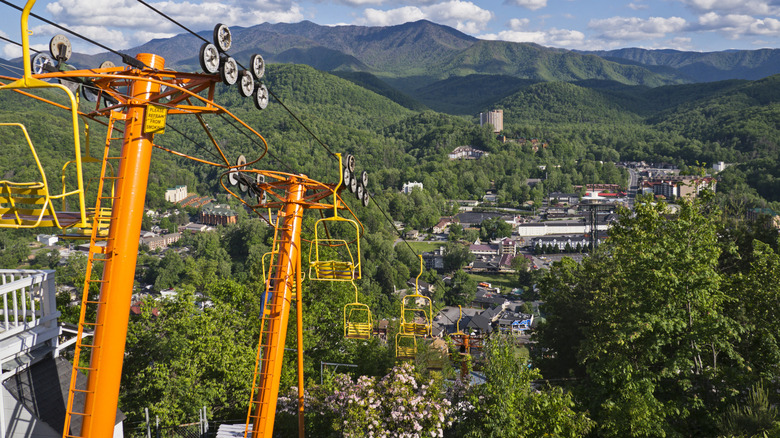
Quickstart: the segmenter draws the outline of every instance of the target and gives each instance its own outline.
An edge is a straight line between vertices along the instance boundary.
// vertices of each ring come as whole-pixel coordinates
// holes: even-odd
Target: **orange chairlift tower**
[[[28,182],[0,181],[0,228],[57,227],[65,231],[79,230],[91,240],[63,437],[105,438],[113,435],[131,298],[152,151],[153,147],[224,169],[219,181],[228,192],[240,198],[223,184],[226,179],[257,198],[250,204],[241,200],[254,210],[278,209],[270,273],[267,280],[267,292],[249,417],[253,424],[252,437],[271,437],[291,300],[297,299],[297,312],[300,319],[301,245],[302,215],[305,209],[348,209],[339,195],[341,184],[324,184],[302,175],[246,168],[263,158],[268,149],[264,137],[213,100],[217,83],[236,84],[243,97],[252,97],[257,108],[264,109],[268,102],[268,91],[260,81],[266,67],[260,54],[251,56],[250,70],[239,70],[237,62],[226,53],[232,44],[229,28],[218,24],[214,32],[214,44],[206,43],[200,48],[200,63],[205,73],[185,73],[165,69],[164,59],[154,54],[123,55],[124,68],[107,61],[95,69],[74,69],[65,65],[72,47],[64,35],[54,36],[49,48],[54,59],[40,53],[31,62],[27,22],[35,0],[28,0],[21,15],[24,73],[22,78],[1,77],[0,93],[14,91],[71,112],[77,188],[53,195],[29,135],[20,123],[9,126],[22,131],[41,174],[40,181]],[[155,136],[164,133],[168,115],[195,115],[218,153],[217,162],[190,157],[154,144]],[[79,116],[105,125],[107,130],[95,203],[88,204],[83,182],[79,127]],[[210,132],[203,116],[217,114],[229,117],[253,134],[263,149],[249,164],[241,155],[234,166]],[[354,174],[354,158],[342,170],[345,184],[367,205],[366,174],[360,182]],[[76,212],[56,211],[53,200],[78,197],[78,208]],[[48,95],[34,94],[40,88],[58,89],[66,94],[68,104],[59,103]],[[80,110],[75,95],[80,92],[96,106],[90,110]],[[103,276],[98,279],[91,278],[94,264],[103,263]],[[302,369],[299,365],[299,409],[302,413]],[[298,360],[302,361],[302,334],[298,333]],[[79,373],[88,375],[86,386],[77,385]],[[89,294],[91,286],[100,286],[97,299]],[[51,84],[46,80],[58,80],[61,84]],[[322,201],[332,195],[333,202]]]

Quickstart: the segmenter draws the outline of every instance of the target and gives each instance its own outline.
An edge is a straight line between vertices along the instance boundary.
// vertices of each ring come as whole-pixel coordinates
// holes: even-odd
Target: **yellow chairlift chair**
[[[366,340],[370,338],[372,333],[373,328],[372,317],[370,309],[367,305],[359,302],[357,285],[351,281],[355,291],[355,301],[344,306],[344,334],[345,338]]]
[[[416,358],[417,348],[417,336],[410,334],[398,333],[396,336],[396,358],[399,360],[410,360]]]
[[[406,335],[423,336],[431,336],[432,328],[432,302],[430,298],[419,293],[419,279],[423,271],[423,265],[422,256],[420,256],[420,272],[415,281],[415,293],[404,296],[401,303],[401,333]]]
[[[333,216],[320,219],[315,223],[314,232],[314,238],[311,243],[309,257],[309,278],[313,280],[334,281],[350,281],[361,278],[360,249],[360,229],[358,223],[354,220],[338,216],[338,205],[343,202],[336,193],[343,182],[343,172],[340,172],[340,182],[333,190]],[[341,260],[326,260],[325,251],[320,251],[321,247],[332,248],[338,250],[345,249],[348,256]],[[348,228],[346,232],[351,239],[354,231],[354,239],[350,241],[330,236],[329,226],[335,230],[340,226]],[[350,246],[354,246],[357,262],[356,261]],[[339,158],[340,168],[342,162],[341,155],[337,154]]]
[[[68,98],[70,105],[73,145],[76,159],[77,177],[77,186],[75,190],[65,191],[56,195],[52,194],[42,165],[25,126],[20,123],[1,123],[0,128],[7,129],[20,129],[35,162],[39,175],[38,180],[21,182],[0,179],[0,228],[17,228],[56,227],[62,229],[72,227],[84,228],[89,226],[86,210],[81,162],[81,150],[78,123],[78,105],[74,94],[66,87],[57,83],[48,83],[36,78],[32,77],[28,32],[22,32],[24,73],[22,78],[0,87],[0,91],[9,92],[15,90],[31,91],[36,89],[55,88],[64,91]],[[55,210],[53,202],[67,197],[74,197],[78,199],[78,212],[59,212]]]

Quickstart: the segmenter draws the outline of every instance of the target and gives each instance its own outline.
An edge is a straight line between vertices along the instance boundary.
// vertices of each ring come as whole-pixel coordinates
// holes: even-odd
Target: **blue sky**
[[[294,22],[309,20],[322,25],[350,24],[372,26],[386,26],[424,19],[452,27],[477,38],[536,43],[546,46],[570,49],[599,50],[632,47],[655,49],[667,48],[691,51],[717,51],[731,49],[777,48],[780,43],[780,0],[470,0],[418,0],[230,0],[145,0],[194,30],[212,29],[217,22],[246,27],[265,22]],[[77,31],[111,48],[119,50],[137,46],[153,38],[168,37],[183,31],[134,0],[38,0],[33,12]],[[0,3],[0,35],[20,42],[19,12]],[[52,35],[60,32],[37,20],[31,19],[34,47],[44,49]],[[18,57],[21,51],[13,45],[0,42],[0,58]],[[103,51],[71,37],[75,51],[90,53]],[[24,0],[9,0],[22,7]]]

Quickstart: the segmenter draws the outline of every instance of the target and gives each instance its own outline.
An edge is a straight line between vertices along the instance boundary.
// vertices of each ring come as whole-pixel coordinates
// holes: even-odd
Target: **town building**
[[[428,269],[433,269],[439,271],[444,271],[444,260],[445,246],[440,246],[439,248],[429,252],[424,252],[422,256],[425,268]]]
[[[198,223],[209,225],[224,225],[235,224],[237,221],[237,213],[232,210],[228,205],[223,205],[219,204],[211,205],[210,204],[203,207],[200,211],[198,218]]]
[[[419,182],[408,182],[403,185],[401,192],[405,194],[410,194],[413,190],[414,188],[418,188],[423,191],[423,184]]]
[[[165,200],[172,203],[177,203],[183,200],[188,197],[187,189],[187,185],[179,185],[175,187],[167,189],[165,193]]]
[[[716,182],[715,178],[709,177],[701,177],[674,175],[667,175],[649,178],[642,182],[642,190],[646,193],[652,193],[657,196],[663,196],[666,198],[695,198],[698,193],[704,189],[708,188],[714,191],[716,187]]]
[[[488,152],[477,149],[470,146],[459,146],[450,153],[448,155],[449,160],[475,160],[490,154]]]
[[[36,236],[36,240],[46,246],[51,246],[55,245],[58,241],[58,237],[55,235],[50,235],[40,234]]]
[[[150,236],[146,235],[142,232],[142,235],[139,240],[139,244],[144,244],[148,246],[149,250],[153,250],[162,249],[166,248],[181,239],[181,233],[172,233],[160,235],[154,235]]]
[[[453,217],[442,217],[438,223],[431,229],[434,234],[441,234],[445,233],[453,222]]]
[[[480,126],[485,126],[483,125],[490,124],[493,128],[493,132],[497,134],[503,130],[503,110],[498,109],[496,110],[492,110],[486,113],[480,113]]]

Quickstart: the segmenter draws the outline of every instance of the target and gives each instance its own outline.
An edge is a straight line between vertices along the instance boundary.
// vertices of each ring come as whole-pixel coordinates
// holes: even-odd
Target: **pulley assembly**
[[[263,76],[265,72],[265,63],[262,55],[256,54],[251,56],[249,70],[240,69],[237,61],[226,53],[232,47],[232,35],[229,28],[225,25],[220,23],[215,26],[213,33],[213,43],[205,43],[200,47],[199,59],[200,65],[203,71],[208,74],[219,74],[224,84],[230,86],[237,84],[242,97],[253,97],[256,108],[265,110],[269,101],[269,93],[267,87],[260,82]],[[261,83],[256,85],[255,80]]]

